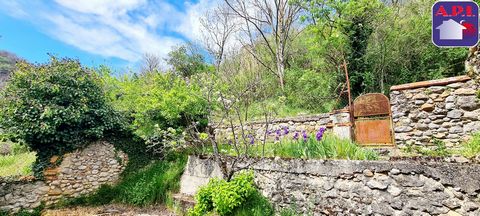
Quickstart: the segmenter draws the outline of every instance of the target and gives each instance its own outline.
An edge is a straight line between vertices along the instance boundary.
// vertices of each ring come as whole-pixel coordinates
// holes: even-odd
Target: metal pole
[[[349,77],[347,66],[345,59],[343,59],[343,63],[346,79],[347,86],[348,98],[349,107],[350,121],[352,125],[351,127],[353,130],[354,126],[354,108],[352,104],[351,91]],[[350,134],[353,135],[353,133]],[[351,137],[354,138],[354,136]]]

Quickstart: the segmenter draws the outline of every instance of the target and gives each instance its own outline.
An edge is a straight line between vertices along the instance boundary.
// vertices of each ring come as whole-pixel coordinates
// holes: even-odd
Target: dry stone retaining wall
[[[342,138],[351,139],[351,132],[350,115],[347,110],[338,110],[331,113],[327,113],[309,116],[302,116],[287,118],[283,118],[274,120],[268,124],[268,129],[264,121],[254,121],[244,124],[243,129],[245,134],[254,136],[256,140],[263,140],[267,130],[267,140],[275,140],[277,130],[281,133],[281,137],[292,137],[295,132],[302,133],[302,131],[309,133],[314,133],[323,127]],[[226,143],[233,139],[231,126],[223,125],[214,129],[214,133],[217,140],[221,142]],[[242,133],[242,127],[239,125],[234,125],[235,134],[238,136]],[[287,127],[288,133],[286,136],[284,130]]]
[[[24,181],[18,180],[12,181],[0,180],[0,209],[15,212],[22,208],[27,209],[31,209],[38,206],[43,202],[48,205],[58,202],[61,198],[68,198],[77,197],[83,194],[92,192],[98,188],[101,184],[111,184],[116,182],[124,169],[128,161],[126,154],[116,150],[112,144],[105,142],[96,142],[83,149],[64,155],[59,167],[48,169],[44,172],[45,176],[45,181],[34,180],[32,181]],[[60,159],[53,157],[52,162]]]
[[[459,143],[469,138],[472,133],[480,130],[480,102],[477,95],[479,87],[476,83],[467,76],[460,76],[451,78],[414,83],[397,86],[392,86],[390,97],[396,144],[400,146],[411,144],[422,145],[426,146],[432,143],[432,139],[435,138],[445,141],[448,147],[457,147]]]
[[[404,161],[362,161],[328,160],[276,159],[262,159],[255,161],[246,161],[237,166],[241,167],[247,164],[253,164],[252,168],[255,173],[255,181],[261,192],[278,208],[290,208],[295,206],[297,212],[309,215],[453,215],[480,215],[480,165],[476,164],[465,165],[452,163],[423,163]],[[197,191],[199,186],[207,183],[206,179],[219,176],[218,167],[213,160],[190,157],[185,171],[182,177],[181,188],[181,193],[193,194]]]

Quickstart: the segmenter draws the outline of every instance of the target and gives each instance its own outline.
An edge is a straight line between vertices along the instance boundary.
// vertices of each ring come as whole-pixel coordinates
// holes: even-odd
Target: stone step
[[[194,207],[196,203],[193,197],[191,196],[179,193],[175,194],[174,193],[173,197],[175,204],[179,206],[181,210],[181,211],[185,212],[189,209]]]

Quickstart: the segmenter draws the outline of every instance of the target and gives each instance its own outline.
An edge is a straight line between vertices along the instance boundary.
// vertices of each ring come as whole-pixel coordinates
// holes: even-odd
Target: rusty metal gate
[[[373,93],[371,94],[367,94],[357,97],[354,102],[354,134],[356,142],[365,146],[394,146],[394,142],[392,126],[392,120],[389,100],[385,95],[378,93]]]

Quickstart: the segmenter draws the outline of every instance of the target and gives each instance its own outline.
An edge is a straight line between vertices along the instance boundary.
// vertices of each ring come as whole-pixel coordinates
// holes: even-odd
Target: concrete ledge
[[[393,86],[389,89],[392,91],[396,91],[408,89],[412,89],[424,87],[435,86],[442,86],[458,82],[463,82],[471,80],[471,77],[465,75],[461,76],[447,78],[435,80],[424,81],[399,85]]]

